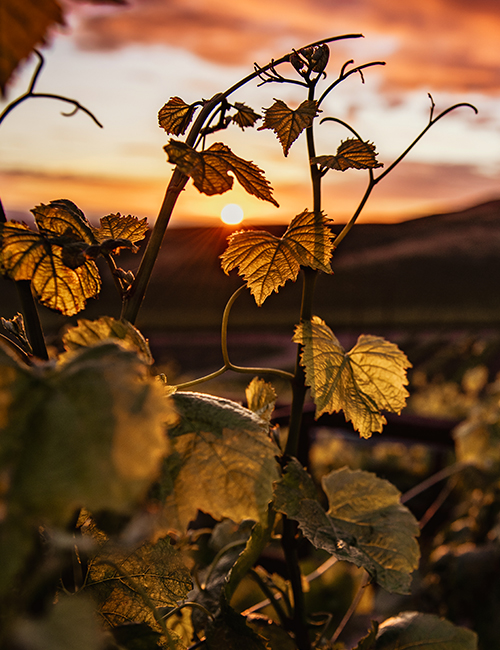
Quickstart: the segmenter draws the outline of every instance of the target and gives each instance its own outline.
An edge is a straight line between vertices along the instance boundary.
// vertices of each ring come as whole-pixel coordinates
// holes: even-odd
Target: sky
[[[475,104],[479,114],[462,107],[438,123],[395,170],[377,186],[360,219],[365,222],[400,221],[429,214],[457,210],[500,197],[500,6],[497,0],[421,0],[415,3],[398,0],[189,0],[130,0],[125,8],[68,2],[66,27],[55,29],[48,45],[42,49],[46,61],[35,89],[76,99],[93,112],[105,128],[99,128],[82,111],[68,118],[61,115],[69,107],[51,100],[35,99],[25,102],[6,118],[0,130],[0,196],[9,217],[23,219],[35,205],[59,198],[72,199],[92,221],[110,213],[132,214],[155,221],[172,169],[162,148],[170,137],[158,127],[157,112],[170,97],[179,96],[190,103],[226,89],[253,70],[254,61],[262,65],[308,43],[339,34],[361,33],[364,37],[331,44],[327,83],[335,79],[344,62],[353,58],[356,64],[383,60],[387,64],[365,70],[364,81],[354,75],[337,88],[323,106],[322,117],[334,116],[350,123],[364,139],[375,143],[379,160],[387,167],[428,123],[431,92],[436,113],[459,101]],[[286,159],[273,131],[240,130],[235,124],[209,141],[225,141],[238,156],[256,163],[265,172],[281,208],[247,195],[239,186],[222,196],[208,197],[199,194],[190,182],[180,197],[172,225],[217,225],[221,209],[228,203],[241,204],[247,224],[286,223],[312,204],[304,136],[295,141]],[[367,182],[366,171],[329,172],[324,180],[323,209],[337,223],[345,222],[356,208]],[[232,97],[260,112],[279,97],[294,109],[306,98],[299,86],[251,84]],[[333,154],[348,132],[329,122],[317,128],[317,154]],[[8,89],[7,103],[23,93],[29,84],[36,62],[34,56],[22,66]]]

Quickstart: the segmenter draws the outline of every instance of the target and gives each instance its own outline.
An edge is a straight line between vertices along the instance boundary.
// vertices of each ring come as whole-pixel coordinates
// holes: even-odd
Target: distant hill
[[[335,328],[399,328],[500,326],[500,200],[486,203],[458,212],[430,216],[395,224],[357,224],[335,252],[332,262],[334,276],[320,275],[314,311]],[[221,270],[219,257],[224,251],[229,230],[221,226],[216,228],[176,228],[168,231],[144,304],[138,324],[146,330],[216,329],[220,326],[222,312],[227,300],[241,282],[235,271],[228,277]],[[242,295],[232,309],[231,326],[235,328],[290,328],[298,319],[301,287],[298,283],[287,283],[280,293],[271,295],[262,308],[257,308],[249,295]],[[93,301],[83,316],[91,318],[108,311],[107,298],[111,300],[113,315],[119,315],[119,305],[110,282],[105,282],[102,300]],[[12,287],[4,286],[3,295],[8,304],[7,317],[16,311]],[[48,326],[56,327],[62,320],[45,311],[43,317]],[[130,256],[120,260],[120,264],[133,270],[139,260]],[[274,226],[265,229],[281,236],[286,227]]]

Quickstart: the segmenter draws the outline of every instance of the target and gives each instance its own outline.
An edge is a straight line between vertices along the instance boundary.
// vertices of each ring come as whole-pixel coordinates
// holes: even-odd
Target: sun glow
[[[244,218],[244,213],[242,208],[237,204],[227,204],[222,208],[220,217],[222,222],[228,225],[234,225],[242,222]]]

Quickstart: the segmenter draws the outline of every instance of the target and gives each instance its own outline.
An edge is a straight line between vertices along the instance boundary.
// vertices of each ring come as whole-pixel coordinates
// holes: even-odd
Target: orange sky
[[[350,122],[366,140],[373,141],[386,167],[427,123],[429,109],[428,91],[432,93],[438,111],[458,101],[472,102],[479,108],[479,117],[464,108],[437,125],[393,174],[377,187],[363,215],[364,220],[401,220],[433,212],[459,208],[500,196],[500,7],[497,0],[420,0],[417,4],[390,0],[254,0],[247,2],[221,0],[134,0],[125,8],[72,5],[68,29],[54,35],[51,46],[45,50],[46,65],[39,82],[39,91],[62,93],[79,100],[94,112],[106,127],[100,131],[83,113],[67,119],[59,115],[66,108],[41,99],[26,103],[6,120],[0,134],[0,193],[7,212],[17,217],[38,203],[57,198],[71,198],[92,218],[117,211],[155,218],[171,168],[162,149],[169,137],[157,127],[156,112],[172,95],[179,95],[189,102],[225,89],[250,71],[255,60],[262,64],[310,41],[337,34],[362,32],[366,38],[332,45],[329,73],[332,80],[346,59],[354,58],[357,63],[383,59],[387,66],[366,71],[364,85],[355,77],[344,83],[324,106],[324,115],[335,115]],[[311,204],[304,138],[297,140],[286,160],[272,132],[241,131],[234,127],[212,139],[226,141],[239,156],[258,163],[273,186],[280,210],[239,190],[217,197],[201,197],[190,183],[180,200],[174,223],[212,225],[227,202],[241,203],[249,221],[287,221]],[[324,209],[335,221],[345,221],[357,204],[366,182],[365,172],[332,172],[325,178]],[[267,86],[257,90],[255,84],[234,97],[259,111],[280,97],[295,108],[304,98],[297,87]],[[347,132],[327,124],[318,130],[318,153],[333,153]],[[10,89],[9,100],[26,88],[34,63],[28,62]]]

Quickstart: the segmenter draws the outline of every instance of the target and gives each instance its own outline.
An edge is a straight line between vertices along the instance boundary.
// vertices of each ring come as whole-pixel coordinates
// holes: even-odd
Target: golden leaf
[[[53,243],[40,234],[30,230],[26,225],[14,222],[1,224],[2,247],[0,260],[3,271],[13,280],[29,280],[34,294],[43,305],[69,316],[76,314],[84,308],[87,299],[97,296],[100,290],[101,282],[98,268],[94,262],[83,258],[82,262],[75,262],[75,269],[68,266],[64,247],[75,245],[77,254],[81,243],[71,238],[59,238]]]
[[[231,189],[233,184],[233,178],[228,174],[229,170],[235,175],[238,181],[246,191],[260,199],[268,201],[279,207],[272,195],[272,189],[262,170],[253,163],[240,158],[233,153],[230,148],[222,143],[214,143],[207,150],[198,152],[186,144],[172,139],[164,148],[169,158],[169,162],[176,164],[181,172],[191,177],[196,188],[202,193],[209,195],[222,194]]]
[[[196,108],[196,104],[186,104],[180,97],[174,96],[159,110],[158,117],[159,126],[165,130],[168,134],[179,135],[184,134],[191,121]]]
[[[243,130],[247,127],[253,127],[257,120],[261,119],[261,116],[255,112],[252,108],[247,106],[244,104],[236,101],[234,105],[237,110],[236,114],[232,115],[232,121],[236,123]]]
[[[255,413],[268,422],[269,422],[274,409],[277,396],[273,385],[257,377],[255,377],[247,387],[245,392],[249,410]]]
[[[228,274],[233,268],[238,268],[238,272],[245,280],[258,306],[262,305],[266,298],[289,280],[295,281],[302,265],[331,274],[330,260],[333,247],[332,234],[328,225],[330,220],[323,215],[316,217],[314,213],[306,210],[294,218],[284,235],[279,238],[265,231],[241,231],[230,234],[228,247],[221,257],[223,271]]]
[[[316,405],[316,418],[325,412],[331,413],[343,410],[347,421],[351,421],[362,437],[368,438],[375,432],[381,432],[386,420],[381,411],[400,413],[405,405],[408,393],[404,387],[407,383],[406,370],[411,365],[407,358],[396,345],[376,336],[361,335],[353,349],[346,353],[329,327],[319,317],[313,317],[312,321],[305,322],[297,326],[293,339],[304,346],[301,356],[301,360],[306,372],[306,381],[309,386]]]
[[[131,215],[123,216],[118,213],[104,216],[100,219],[101,227],[93,229],[93,233],[97,241],[101,243],[108,239],[116,240],[123,239],[130,241],[132,244],[143,240],[148,230],[147,217],[140,219]]]
[[[59,3],[55,0],[2,0],[0,20],[0,91],[3,96],[6,85],[19,64],[31,53],[36,46],[45,43],[47,34],[50,27],[55,24],[63,24],[63,15]]]
[[[84,319],[78,320],[77,326],[67,330],[63,337],[63,343],[67,353],[60,355],[59,360],[65,361],[73,357],[76,352],[82,349],[110,339],[119,344],[126,349],[136,352],[141,360],[148,365],[152,365],[153,361],[148,342],[143,336],[140,331],[127,321],[123,320],[116,320],[108,316],[104,316],[97,320],[92,321]]]
[[[265,110],[264,124],[257,130],[269,129],[274,130],[283,148],[284,155],[287,156],[291,145],[295,141],[302,131],[312,125],[313,119],[318,113],[317,102],[313,100],[306,100],[301,103],[299,107],[295,110],[290,109],[282,100],[276,100],[272,106]]]
[[[41,204],[30,210],[33,214],[40,233],[46,236],[64,236],[79,240],[89,245],[96,243],[92,227],[81,210],[71,201],[64,199],[52,201],[47,205]]]
[[[378,168],[384,165],[376,160],[375,145],[355,138],[342,141],[338,148],[336,156],[330,155],[318,156],[312,160],[325,169],[332,169],[340,171],[344,171],[350,168],[361,169]]]

